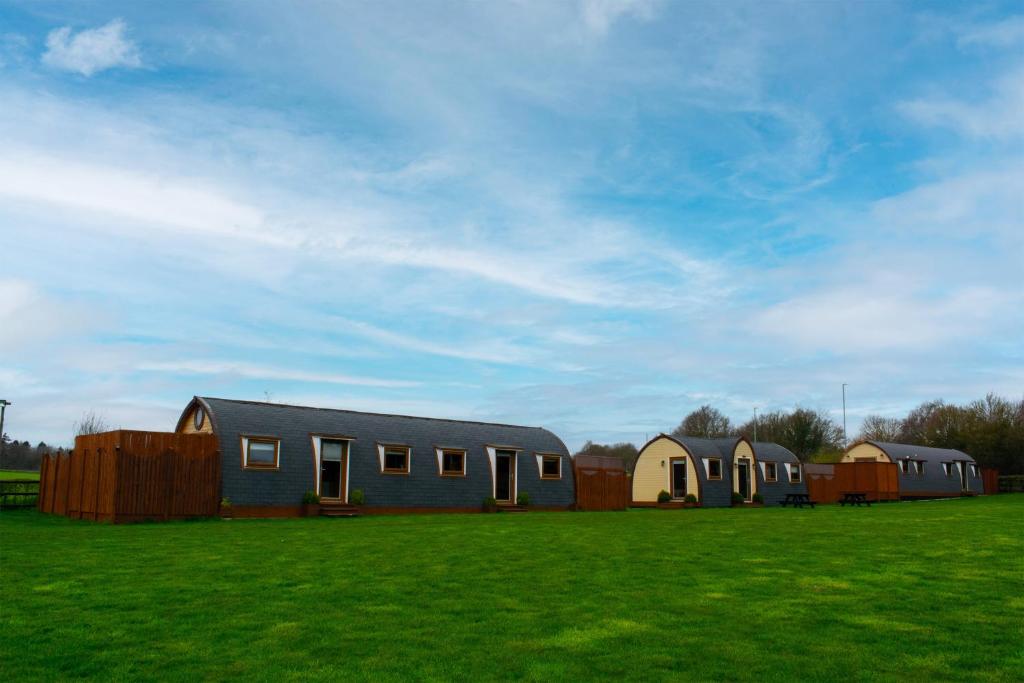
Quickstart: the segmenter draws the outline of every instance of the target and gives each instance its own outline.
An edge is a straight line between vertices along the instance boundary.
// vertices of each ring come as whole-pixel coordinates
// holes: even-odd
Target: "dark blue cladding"
[[[573,472],[568,451],[562,441],[551,432],[541,428],[381,414],[209,398],[197,398],[209,414],[222,451],[222,493],[236,505],[271,506],[298,506],[304,493],[316,487],[312,434],[350,436],[348,491],[363,490],[367,507],[446,508],[479,509],[485,497],[492,496],[494,483],[487,446],[517,448],[516,491],[529,493],[531,506],[569,508],[574,502]],[[267,471],[242,468],[241,436],[262,436],[280,439],[279,469]],[[381,474],[377,443],[402,444],[411,447],[409,475]],[[435,451],[435,447],[466,450],[466,477],[440,477]],[[556,454],[562,458],[560,479],[542,479],[535,453]]]

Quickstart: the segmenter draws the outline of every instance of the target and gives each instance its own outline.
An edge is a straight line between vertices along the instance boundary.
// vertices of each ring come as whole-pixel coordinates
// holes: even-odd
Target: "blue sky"
[[[741,422],[754,412],[805,406],[841,416],[840,385],[847,381],[850,434],[866,413],[897,415],[926,399],[969,400],[991,391],[1018,398],[1024,391],[1024,18],[1019,3],[676,3],[639,0],[583,0],[570,2],[446,3],[0,3],[0,396],[14,401],[6,431],[19,438],[64,443],[83,410],[97,410],[115,427],[169,429],[192,394],[543,425],[575,448],[585,440],[641,442],[707,402]]]

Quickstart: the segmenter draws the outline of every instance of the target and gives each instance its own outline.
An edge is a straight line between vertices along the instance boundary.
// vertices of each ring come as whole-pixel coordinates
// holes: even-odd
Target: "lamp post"
[[[844,448],[848,445],[847,430],[846,411],[845,389],[848,385],[844,382],[842,385],[843,419],[843,426]]]
[[[4,432],[3,427],[5,410],[7,406],[12,405],[11,402],[4,399],[0,399],[0,457],[3,456],[4,447],[3,436]]]

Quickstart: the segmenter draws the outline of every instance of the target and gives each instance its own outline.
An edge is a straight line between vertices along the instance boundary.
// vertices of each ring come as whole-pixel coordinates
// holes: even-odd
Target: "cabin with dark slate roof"
[[[221,495],[230,500],[237,514],[282,515],[297,514],[305,492],[316,491],[325,502],[350,503],[353,490],[363,492],[366,511],[425,510],[478,511],[487,497],[495,497],[499,503],[514,504],[519,493],[528,493],[531,508],[570,509],[574,502],[573,470],[566,446],[556,435],[543,428],[326,409],[195,396],[183,412],[175,431],[215,433],[221,448]]]
[[[984,485],[981,470],[971,456],[959,450],[874,441],[864,441],[853,445],[846,452],[840,462],[888,462],[898,465],[899,494],[901,498],[927,498],[960,496],[965,493],[972,494],[984,494]]]
[[[727,507],[731,505],[733,493],[739,493],[748,503],[759,492],[767,505],[781,502],[787,493],[807,493],[801,464],[794,454],[778,444],[757,442],[753,443],[742,437],[711,439],[661,434],[650,441],[640,450],[632,478],[632,504],[640,506],[656,504],[660,491],[667,491],[673,501],[683,501],[687,495],[694,495],[703,507]]]

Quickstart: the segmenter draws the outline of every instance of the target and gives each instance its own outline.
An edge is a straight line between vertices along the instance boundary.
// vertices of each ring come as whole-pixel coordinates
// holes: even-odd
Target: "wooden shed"
[[[74,450],[69,453],[44,456],[41,467],[38,509],[43,512],[64,515],[73,518],[121,522],[176,519],[217,515],[220,498],[220,462],[217,439],[210,434],[184,434],[120,430],[111,432],[76,437]]]

